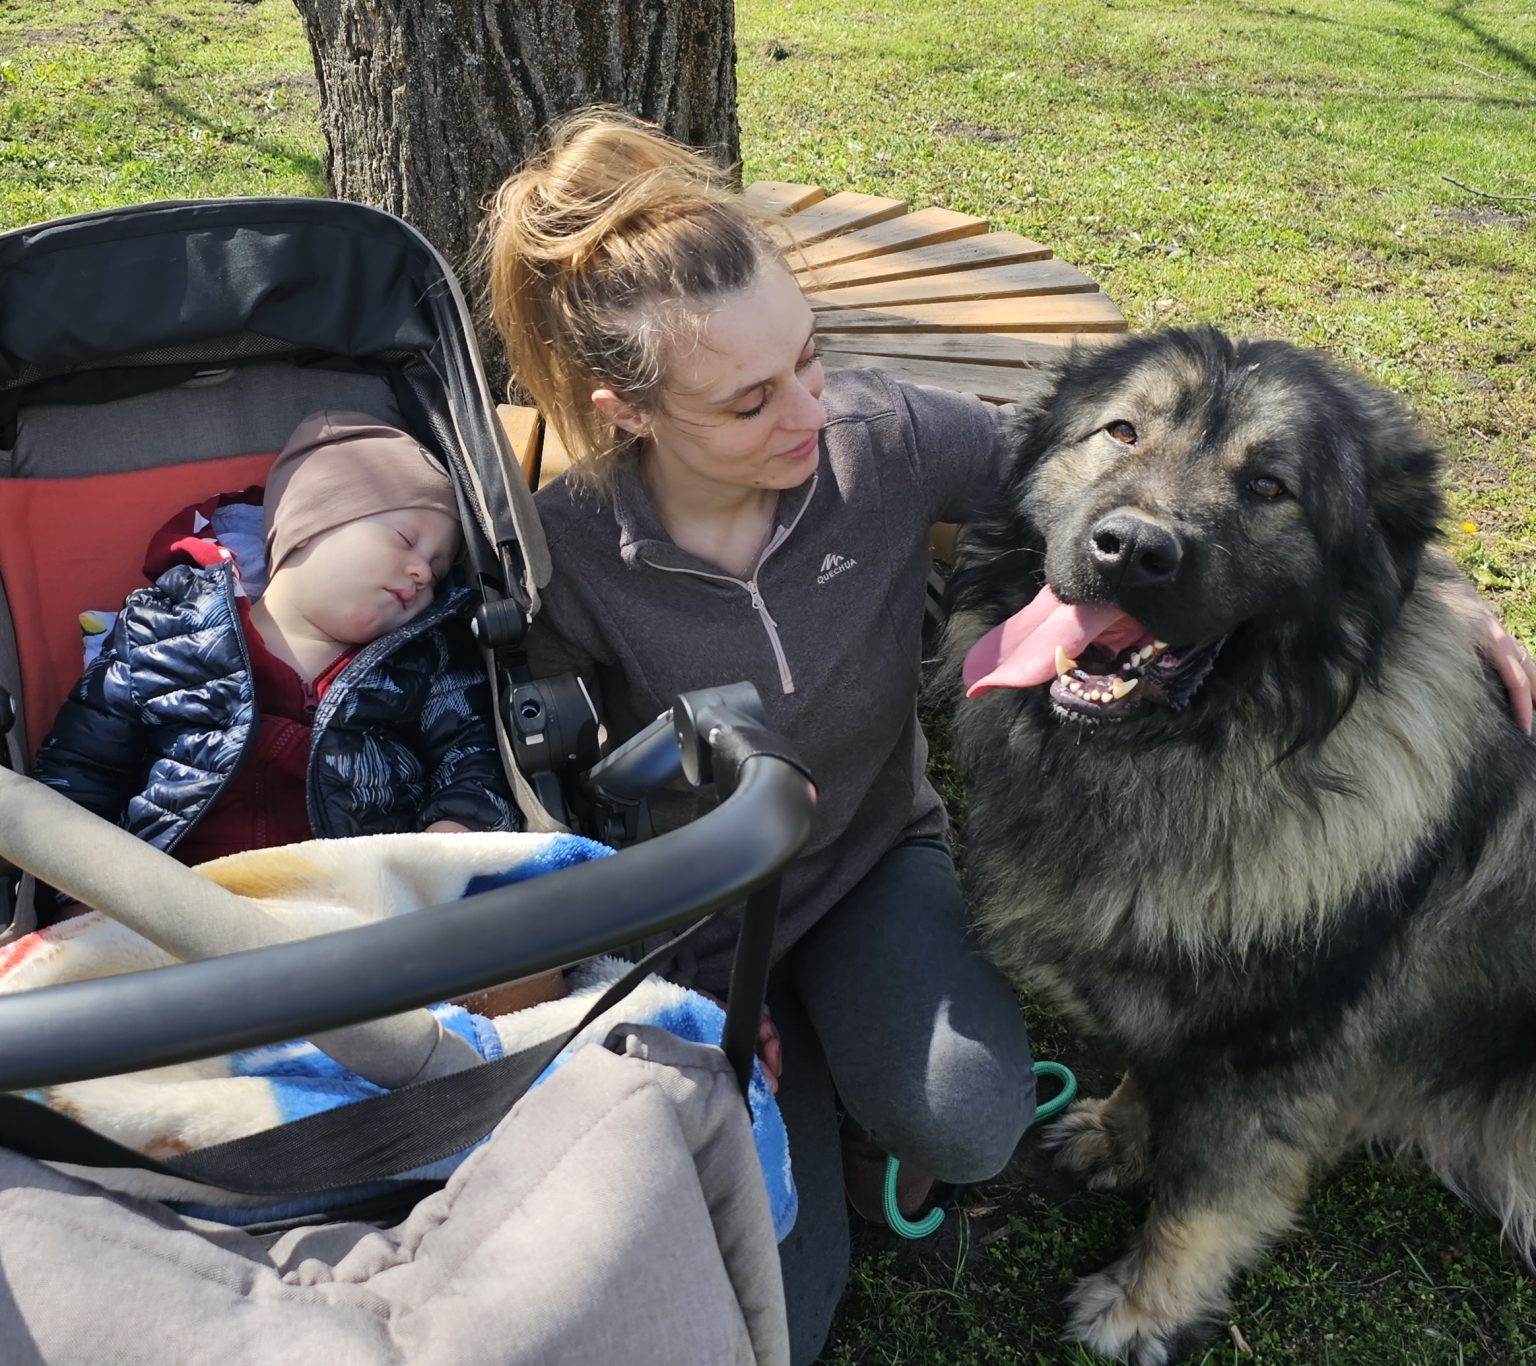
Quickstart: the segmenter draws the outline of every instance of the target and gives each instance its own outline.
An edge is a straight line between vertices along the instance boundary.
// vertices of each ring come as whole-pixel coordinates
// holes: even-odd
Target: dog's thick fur
[[[1536,747],[1513,725],[1502,690],[1479,654],[1469,587],[1430,545],[1441,513],[1435,450],[1390,396],[1308,352],[1204,331],[1142,336],[1067,360],[1051,393],[1018,423],[1013,465],[996,506],[967,530],[952,587],[946,675],[955,688],[966,648],[1049,583],[1064,602],[1111,601],[1176,648],[1223,641],[1210,673],[1182,708],[1155,705],[1098,725],[1054,706],[1046,687],[1001,688],[958,703],[954,743],[972,797],[966,837],[968,875],[991,951],[1006,968],[1040,983],[1113,1042],[1129,1067],[1112,1097],[1078,1103],[1051,1135],[1062,1163],[1098,1189],[1147,1188],[1150,1213],[1126,1254],[1073,1290],[1070,1332],[1093,1349],[1141,1364],[1168,1361],[1210,1331],[1234,1275],[1294,1222],[1314,1173],[1365,1141],[1419,1153],[1457,1191],[1490,1210],[1528,1262],[1536,1245]],[[1169,530],[1180,547],[1176,573],[1137,587],[1096,559],[1091,538],[1107,513],[1128,508]]]

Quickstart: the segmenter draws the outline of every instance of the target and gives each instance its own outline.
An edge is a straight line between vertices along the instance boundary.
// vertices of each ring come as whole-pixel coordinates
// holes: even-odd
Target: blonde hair
[[[546,130],[544,148],[502,184],[491,202],[481,245],[491,318],[505,345],[513,379],[526,390],[572,454],[574,475],[601,484],[611,472],[612,457],[630,448],[636,439],[606,419],[590,401],[593,390],[607,386],[640,411],[654,411],[660,402],[668,343],[698,327],[720,298],[750,286],[763,264],[784,258],[769,221],[735,192],[727,173],[701,154],[620,110],[593,108],[565,117]]]

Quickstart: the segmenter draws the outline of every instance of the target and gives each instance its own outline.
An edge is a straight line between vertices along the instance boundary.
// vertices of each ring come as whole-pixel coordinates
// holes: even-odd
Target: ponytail
[[[635,438],[613,426],[590,401],[593,390],[610,387],[635,409],[654,411],[659,401],[668,344],[698,328],[716,300],[750,286],[763,263],[783,259],[769,222],[735,193],[726,174],[700,153],[671,140],[650,125],[617,110],[589,109],[564,118],[547,131],[545,148],[504,182],[492,199],[483,240],[491,317],[505,345],[513,378],[528,392],[573,456],[573,474],[602,484],[614,457],[630,447]]]

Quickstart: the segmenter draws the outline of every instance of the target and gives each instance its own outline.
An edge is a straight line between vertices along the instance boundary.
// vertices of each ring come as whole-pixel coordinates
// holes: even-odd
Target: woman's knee
[[[984,1181],[1004,1169],[1035,1114],[1035,1080],[1023,1018],[1016,1016],[1000,1022],[984,1036],[954,1033],[941,1019],[929,1046],[925,1067],[904,1076],[897,1071],[872,1078],[873,1086],[860,1086],[863,1104],[844,1094],[853,1115],[888,1152],[949,1182],[964,1183]]]

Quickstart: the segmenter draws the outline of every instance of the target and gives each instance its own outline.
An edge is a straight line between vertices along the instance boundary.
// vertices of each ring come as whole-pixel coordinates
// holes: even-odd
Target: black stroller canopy
[[[125,366],[142,370],[138,383],[151,388],[167,368],[237,362],[285,353],[329,357],[404,371],[414,403],[448,460],[473,488],[481,530],[505,557],[516,546],[523,560],[507,589],[530,602],[549,574],[546,554],[529,493],[504,450],[463,294],[443,259],[414,229],[392,215],[355,203],[307,199],[247,199],[168,203],[86,215],[0,235],[0,429],[11,430],[24,390],[38,393],[85,371]]]

